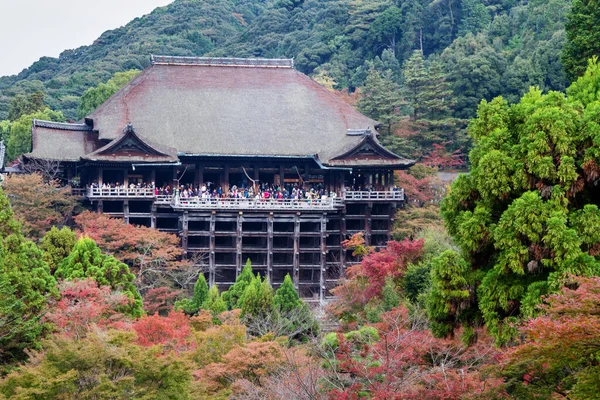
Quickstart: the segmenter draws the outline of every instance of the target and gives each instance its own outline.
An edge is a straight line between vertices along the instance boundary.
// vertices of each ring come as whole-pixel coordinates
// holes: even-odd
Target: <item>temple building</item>
[[[289,272],[302,298],[325,301],[345,266],[353,260],[340,243],[354,233],[363,232],[368,245],[383,246],[389,240],[395,211],[404,204],[404,192],[394,185],[394,171],[410,167],[415,161],[400,157],[383,147],[377,139],[379,123],[363,115],[325,88],[293,68],[293,59],[249,59],[152,56],[150,66],[79,123],[59,123],[35,120],[32,129],[32,151],[24,156],[25,163],[46,162],[60,163],[63,175],[94,209],[134,224],[142,225],[177,234],[189,257],[200,256],[206,264],[207,281],[225,288],[233,283],[248,258],[255,270],[268,277],[276,288]]]

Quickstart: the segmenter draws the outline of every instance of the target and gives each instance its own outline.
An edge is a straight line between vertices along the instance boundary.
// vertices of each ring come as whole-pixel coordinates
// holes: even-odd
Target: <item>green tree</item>
[[[490,24],[491,20],[490,14],[481,0],[462,0],[461,4],[462,6],[462,17],[458,32],[459,36],[462,36],[469,32],[475,34]]]
[[[48,329],[46,324],[42,320],[48,297],[59,296],[55,280],[50,273],[50,269],[44,261],[42,252],[31,242],[24,240],[20,230],[20,226],[14,218],[7,199],[0,186],[0,350],[0,365],[24,360],[26,356],[25,349],[38,346],[39,340]]]
[[[50,231],[45,234],[40,247],[44,253],[44,258],[53,273],[64,259],[70,254],[77,240],[76,234],[68,227],[64,226],[60,230],[53,226]]]
[[[101,83],[95,87],[87,89],[83,94],[81,98],[81,102],[77,111],[78,118],[83,118],[92,112],[107,100],[122,87],[128,83],[141,72],[138,70],[130,70],[128,71],[115,73],[112,78],[105,83]]]
[[[374,68],[370,68],[364,87],[361,90],[361,96],[357,105],[358,109],[366,115],[382,123],[385,127],[385,132],[389,134],[393,124],[400,120],[401,116],[401,112],[402,100],[400,96],[400,86],[391,79],[391,70],[382,75]]]
[[[469,132],[476,144],[470,154],[471,172],[461,176],[453,183],[451,193],[443,200],[441,210],[447,229],[461,249],[470,270],[477,273],[475,299],[462,313],[471,313],[473,321],[477,321],[476,313],[480,312],[490,332],[500,344],[511,339],[522,316],[534,316],[541,295],[559,290],[569,275],[599,275],[600,217],[598,190],[600,151],[597,140],[597,111],[600,107],[598,85],[600,69],[595,61],[590,61],[589,71],[567,90],[568,96],[557,92],[544,93],[534,88],[516,104],[510,106],[501,98],[481,102],[477,118],[470,122]]]
[[[21,115],[18,119],[12,122],[8,141],[6,144],[6,154],[7,160],[15,160],[21,155],[32,150],[32,140],[31,131],[33,118],[34,119],[46,120],[60,122],[64,122],[65,119],[62,113],[58,111],[53,111],[45,107],[45,109],[34,113]]]
[[[257,274],[245,290],[243,296],[240,300],[242,305],[241,310],[241,316],[249,318],[259,318],[262,316],[271,314],[273,311],[273,290],[267,278],[263,280],[257,272]]]
[[[242,271],[238,276],[235,283],[222,295],[223,299],[227,305],[228,309],[232,310],[237,308],[241,308],[242,304],[240,300],[243,296],[245,290],[249,284],[253,281],[254,277],[251,263],[250,259],[248,259]]]
[[[297,292],[294,286],[291,277],[287,273],[282,284],[277,290],[273,299],[273,304],[282,312],[288,312],[302,305],[303,302],[301,301]]]
[[[213,285],[208,292],[207,297],[204,303],[202,308],[208,310],[212,313],[214,322],[218,323],[218,316],[225,311],[227,311],[227,306],[222,298],[219,293],[218,287],[215,285]]]
[[[128,265],[119,261],[112,256],[102,254],[96,243],[88,237],[83,237],[77,241],[68,257],[60,264],[55,273],[56,277],[68,280],[92,278],[100,285],[108,286],[125,294],[129,297],[131,303],[125,307],[123,311],[133,316],[138,317],[142,315],[142,300],[140,295],[133,283],[136,277],[130,272]]]
[[[469,274],[469,265],[459,254],[451,250],[446,250],[431,261],[430,281],[431,289],[427,298],[427,309],[430,322],[430,328],[433,334],[439,337],[445,337],[453,334],[454,330],[463,322],[477,322],[466,320],[461,311],[470,309],[469,301],[472,294],[469,289],[473,286]]]
[[[27,96],[23,95],[16,95],[11,101],[8,117],[9,121],[15,121],[19,119],[24,115],[33,114],[40,111],[43,111],[48,107],[44,104],[45,94],[39,90]]]
[[[180,300],[175,303],[175,309],[182,310],[185,314],[190,315],[194,315],[198,313],[201,308],[204,308],[204,305],[208,298],[209,293],[209,289],[204,274],[200,273],[196,282],[194,286],[194,291],[192,299],[188,299],[188,298]]]
[[[563,65],[568,78],[573,81],[585,73],[588,61],[591,57],[600,55],[600,30],[598,30],[598,22],[600,19],[600,7],[597,1],[583,0],[573,0],[571,10],[567,17],[568,19],[565,25],[567,40],[563,49],[562,56]]]

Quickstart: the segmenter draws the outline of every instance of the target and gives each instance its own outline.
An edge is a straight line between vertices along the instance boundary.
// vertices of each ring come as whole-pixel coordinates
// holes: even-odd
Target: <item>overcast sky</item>
[[[62,51],[90,44],[105,31],[122,26],[134,18],[151,12],[154,8],[170,4],[174,0],[0,0],[0,76],[16,74],[43,56],[57,57]]]

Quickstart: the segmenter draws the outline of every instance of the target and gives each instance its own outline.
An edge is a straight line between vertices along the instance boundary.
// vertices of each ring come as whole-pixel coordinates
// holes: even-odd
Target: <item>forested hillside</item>
[[[560,56],[565,42],[565,24],[571,0],[529,1],[503,0],[218,0],[176,0],[171,4],[130,22],[126,26],[106,32],[91,45],[63,52],[59,58],[43,58],[16,76],[0,78],[0,120],[10,118],[11,100],[41,91],[46,94],[45,103],[50,109],[62,112],[67,120],[77,119],[83,91],[109,80],[116,72],[147,67],[150,53],[188,56],[293,57],[297,68],[332,89],[346,90],[361,111],[383,123],[383,142],[399,154],[430,161],[431,165],[446,166],[458,165],[464,159],[469,146],[465,132],[466,121],[474,116],[479,101],[501,95],[510,102],[514,102],[533,85],[543,90],[563,90],[568,84]]]

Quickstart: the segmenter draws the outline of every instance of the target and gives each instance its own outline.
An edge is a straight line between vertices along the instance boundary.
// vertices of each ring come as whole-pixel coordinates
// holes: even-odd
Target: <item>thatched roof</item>
[[[125,126],[131,123],[140,139],[160,146],[176,149],[180,157],[185,155],[290,156],[315,156],[324,163],[350,151],[360,145],[364,136],[348,133],[370,129],[374,131],[378,123],[362,114],[307,76],[293,69],[292,60],[258,60],[170,57],[153,57],[153,64],[146,69],[85,119],[87,125],[97,132],[101,141],[113,140],[120,137]],[[42,150],[34,142],[34,153],[39,154],[47,151],[47,157],[56,157],[52,149]],[[390,157],[400,164],[412,165],[412,160],[407,160],[390,153]],[[72,149],[72,156],[88,154]],[[65,136],[61,133],[49,133],[44,130],[43,134]]]

